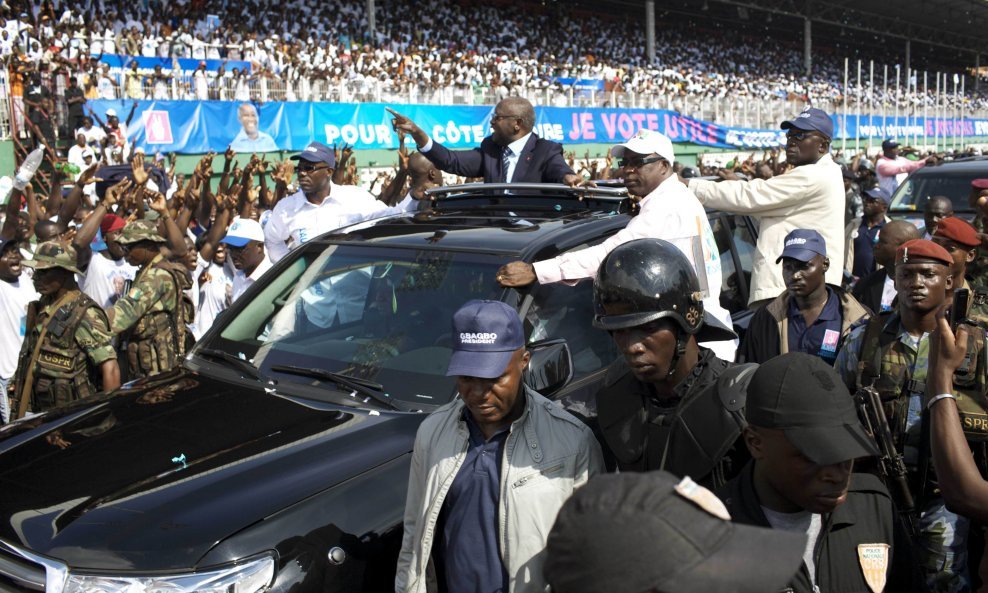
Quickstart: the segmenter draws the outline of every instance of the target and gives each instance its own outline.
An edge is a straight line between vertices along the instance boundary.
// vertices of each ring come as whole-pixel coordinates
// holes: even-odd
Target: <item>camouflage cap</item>
[[[22,261],[22,265],[40,270],[59,267],[78,274],[82,273],[77,267],[77,254],[75,249],[70,244],[66,244],[58,241],[48,241],[40,244],[37,248],[31,260]]]
[[[127,224],[120,233],[117,241],[122,244],[130,244],[142,241],[150,241],[160,243],[165,243],[166,239],[159,233],[156,222],[145,220],[137,220]]]

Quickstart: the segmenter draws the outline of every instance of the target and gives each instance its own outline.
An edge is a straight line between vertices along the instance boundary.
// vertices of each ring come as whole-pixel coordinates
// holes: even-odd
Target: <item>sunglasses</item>
[[[789,131],[786,135],[787,140],[791,139],[800,142],[810,137],[814,136],[814,133],[810,131]]]
[[[503,119],[510,119],[515,118],[516,120],[520,116],[510,115],[505,115],[495,114],[491,119],[491,123],[496,123]]]
[[[648,157],[629,159],[622,159],[618,161],[618,167],[620,168],[636,170],[646,165],[665,160],[662,156],[654,156],[652,157]]]
[[[296,168],[297,173],[309,173],[321,170],[327,169],[330,167],[319,165],[303,164],[299,164]]]

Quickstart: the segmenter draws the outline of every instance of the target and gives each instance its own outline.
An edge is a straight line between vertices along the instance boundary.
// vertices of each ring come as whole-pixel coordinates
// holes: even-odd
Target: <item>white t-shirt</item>
[[[206,269],[210,277],[208,281],[200,285],[197,301],[195,324],[196,340],[208,331],[218,315],[227,308],[229,300],[232,296],[232,291],[234,276],[229,273],[226,266],[213,263],[209,263]]]
[[[79,283],[81,290],[93,299],[96,303],[105,308],[111,307],[124,292],[126,282],[134,280],[139,267],[128,264],[125,260],[115,261],[98,253],[94,253],[84,276]]]
[[[0,377],[7,379],[11,378],[16,370],[18,356],[26,331],[26,320],[28,304],[39,298],[39,294],[35,291],[31,278],[23,272],[16,282],[8,282],[0,280]]]

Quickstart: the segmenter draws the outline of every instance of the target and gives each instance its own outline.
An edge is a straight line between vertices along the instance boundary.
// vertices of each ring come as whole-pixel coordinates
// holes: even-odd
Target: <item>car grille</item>
[[[39,556],[0,540],[0,593],[33,593],[46,591],[46,583],[48,574],[63,576],[66,568],[60,563]]]

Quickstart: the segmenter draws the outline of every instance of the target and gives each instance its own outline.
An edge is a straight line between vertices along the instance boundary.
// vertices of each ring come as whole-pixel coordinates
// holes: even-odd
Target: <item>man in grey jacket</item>
[[[522,384],[522,374],[530,359],[518,313],[502,302],[473,300],[461,307],[453,316],[453,353],[446,375],[455,376],[459,398],[432,413],[419,428],[413,451],[404,519],[404,536],[397,569],[396,592],[429,592],[428,582],[439,581],[439,589],[464,593],[515,593],[542,592],[546,589],[542,571],[547,536],[559,510],[571,493],[603,468],[602,455],[590,429],[560,407]]]

